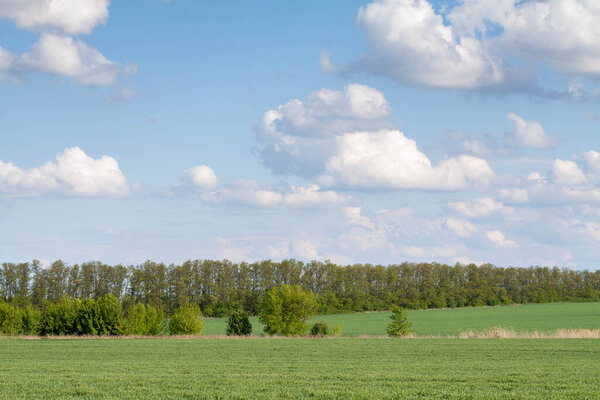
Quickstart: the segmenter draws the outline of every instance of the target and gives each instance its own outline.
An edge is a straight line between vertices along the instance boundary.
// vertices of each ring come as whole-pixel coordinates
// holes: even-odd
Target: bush
[[[98,335],[121,335],[124,331],[122,306],[118,298],[111,294],[106,294],[96,301],[94,307],[94,326]]]
[[[169,323],[169,330],[171,334],[185,334],[183,335],[200,334],[203,328],[202,313],[198,305],[190,303],[188,305],[178,308],[174,313]]]
[[[315,323],[314,323],[310,330],[311,335],[316,336],[326,336],[330,333],[328,324],[324,321],[320,321]]]
[[[164,316],[162,312],[150,306],[146,307],[141,303],[137,303],[128,310],[125,324],[127,333],[137,335],[157,335],[161,332],[161,327]]]
[[[407,316],[405,309],[397,307],[392,308],[393,313],[390,317],[391,321],[387,328],[387,332],[389,336],[397,337],[401,337],[406,336],[413,333],[412,324],[408,321]]]
[[[261,322],[265,325],[265,333],[272,335],[276,334],[287,335],[300,335],[304,334],[308,328],[306,321],[314,315],[317,305],[316,297],[314,293],[303,290],[299,285],[283,285],[272,289],[265,294],[259,317]]]
[[[138,302],[133,306],[128,309],[125,321],[126,329],[128,334],[139,335],[145,335],[147,331],[146,320],[146,308],[143,304]]]
[[[239,310],[231,313],[227,321],[227,328],[226,332],[229,336],[233,335],[238,336],[249,336],[252,332],[252,326],[249,320],[248,315],[243,311]]]
[[[0,333],[7,335],[15,335],[21,333],[22,329],[22,319],[19,310],[15,307],[9,304],[0,301]]]
[[[57,304],[50,304],[42,314],[40,325],[40,331],[42,335],[70,335],[76,333],[76,323],[78,316],[78,311],[74,301],[66,299],[61,299]]]
[[[29,305],[20,310],[22,325],[21,333],[28,335],[38,335],[40,332],[40,324],[41,312],[37,309]]]
[[[77,310],[77,315],[75,325],[74,334],[83,335],[94,335],[98,334],[97,328],[95,304],[94,300],[90,299],[85,299],[82,301],[76,299],[72,301],[74,306]]]

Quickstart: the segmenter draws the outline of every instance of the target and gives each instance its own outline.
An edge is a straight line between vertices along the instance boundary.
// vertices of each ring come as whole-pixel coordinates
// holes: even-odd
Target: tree
[[[124,330],[122,306],[119,300],[113,294],[106,294],[96,301],[94,305],[94,325],[98,335],[117,335],[122,334]]]
[[[398,307],[393,307],[392,312],[393,313],[390,317],[391,321],[387,328],[387,332],[389,336],[398,337],[403,337],[413,333],[412,323],[408,321],[407,315],[405,309]]]
[[[186,335],[195,334],[200,334],[203,328],[202,313],[198,305],[193,303],[188,304],[188,305],[178,308],[173,315],[169,323],[169,330],[171,334],[182,334]]]
[[[312,292],[303,290],[299,285],[287,285],[285,284],[278,287],[274,287],[265,294],[259,317],[261,322],[265,325],[265,333],[272,335],[278,334],[285,335],[301,335],[305,333],[308,328],[306,321],[315,314],[317,306],[316,295]]]
[[[249,320],[248,316],[243,310],[238,310],[231,313],[228,319],[227,324],[227,328],[226,332],[229,336],[233,335],[238,336],[249,336],[252,332],[252,326]]]

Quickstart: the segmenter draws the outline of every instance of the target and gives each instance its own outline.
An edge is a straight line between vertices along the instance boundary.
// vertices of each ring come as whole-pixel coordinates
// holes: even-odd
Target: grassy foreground
[[[492,340],[430,339],[215,339],[178,340],[174,339],[22,340],[0,339],[0,399],[98,398],[154,399],[215,398],[287,399],[292,398],[340,399],[363,398],[378,399],[443,398],[447,399],[594,398],[600,397],[600,340],[544,340],[508,339]]]
[[[532,331],[547,332],[559,329],[600,329],[600,303],[552,303],[550,304],[539,304],[504,306],[488,307],[469,307],[465,308],[409,311],[408,316],[417,335],[445,336],[456,335],[466,331],[484,331],[490,328],[499,326],[519,332]],[[342,324],[342,336],[354,336],[367,335],[374,336],[385,335],[385,330],[390,321],[388,312],[375,312],[316,316],[311,322],[322,320],[327,321],[331,328],[335,322]],[[225,334],[226,324],[225,319],[205,319],[205,327],[202,333],[208,335]],[[263,328],[256,317],[251,320],[253,327],[253,334],[262,334]]]

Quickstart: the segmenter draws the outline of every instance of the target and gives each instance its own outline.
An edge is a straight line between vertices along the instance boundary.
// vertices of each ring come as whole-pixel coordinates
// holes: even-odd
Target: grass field
[[[578,329],[582,328],[593,329],[600,329],[600,303],[553,303],[551,304],[540,304],[505,306],[489,307],[473,307],[452,309],[408,311],[408,316],[417,335],[457,335],[468,330],[475,331],[483,331],[490,328],[499,326],[519,332],[530,331],[538,331],[545,332],[566,328]],[[385,335],[385,329],[389,322],[389,313],[379,312],[375,313],[364,313],[329,315],[317,316],[312,321],[323,320],[328,322],[331,328],[336,321],[342,324],[342,336],[349,336],[370,335],[374,336]],[[226,327],[226,319],[206,319],[203,334],[209,335],[224,334]],[[257,318],[251,318],[254,335],[263,333],[263,328]]]
[[[153,399],[210,398],[231,399],[235,398],[272,399],[306,398],[329,399],[400,399],[423,398],[466,399],[520,399],[599,398],[600,390],[600,340],[501,339],[497,340],[423,339],[194,339],[26,340],[0,339],[0,399],[98,398]]]

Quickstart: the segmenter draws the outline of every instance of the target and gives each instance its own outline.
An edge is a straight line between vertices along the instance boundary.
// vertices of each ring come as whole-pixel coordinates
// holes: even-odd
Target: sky
[[[596,270],[600,252],[600,82],[600,4],[595,0],[370,0],[214,2],[177,0],[110,1],[106,0],[0,0],[0,262],[64,260],[73,264],[97,259],[107,263],[135,264],[150,259],[174,264],[189,259],[229,259],[236,262],[269,259],[330,260],[337,263],[391,264],[404,262],[491,263],[500,266],[553,266]]]

